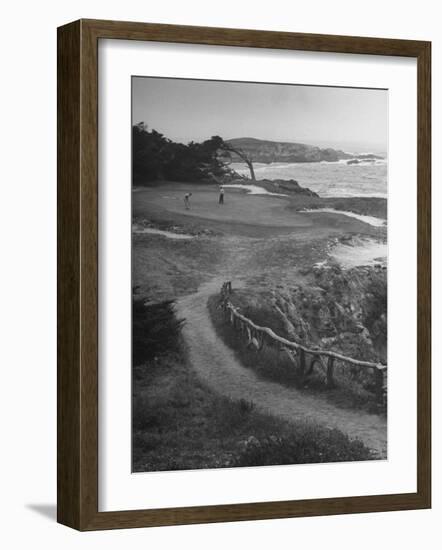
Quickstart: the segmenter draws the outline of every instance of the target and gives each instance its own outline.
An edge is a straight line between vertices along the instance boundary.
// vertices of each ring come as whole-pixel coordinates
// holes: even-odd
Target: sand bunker
[[[349,211],[342,211],[329,208],[322,208],[318,209],[309,209],[303,210],[300,212],[311,213],[318,213],[320,212],[338,214],[343,215],[355,218],[363,222],[373,226],[380,227],[384,226],[388,223],[384,219],[376,217],[364,215],[360,215]]]
[[[195,237],[192,235],[186,234],[174,233],[170,231],[147,227],[143,227],[135,226],[133,229],[133,233],[138,234],[152,234],[164,236],[168,238],[175,239],[191,239]]]
[[[263,195],[284,196],[289,196],[281,193],[273,193],[268,191],[264,188],[256,185],[242,184],[226,184],[222,187],[229,188],[236,188],[246,190],[248,194],[257,195]]]

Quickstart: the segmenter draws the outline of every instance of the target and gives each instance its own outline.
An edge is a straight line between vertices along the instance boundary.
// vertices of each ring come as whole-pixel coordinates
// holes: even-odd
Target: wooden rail
[[[309,348],[298,343],[286,339],[278,335],[271,328],[258,326],[252,321],[240,313],[238,309],[230,302],[230,295],[232,291],[232,282],[224,282],[221,289],[221,306],[228,316],[230,322],[234,328],[238,328],[247,338],[247,347],[253,346],[258,351],[262,349],[265,344],[276,346],[278,350],[286,353],[292,362],[297,364],[302,379],[312,374],[315,364],[322,366],[326,373],[327,387],[334,387],[336,383],[334,372],[336,361],[349,365],[355,368],[367,368],[372,370],[375,378],[375,392],[379,401],[385,402],[386,396],[386,387],[387,365],[366,361],[358,360],[333,351],[316,348]]]

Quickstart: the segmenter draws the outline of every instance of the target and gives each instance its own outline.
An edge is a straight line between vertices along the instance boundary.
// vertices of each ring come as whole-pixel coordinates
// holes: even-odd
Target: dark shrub
[[[244,449],[234,461],[233,466],[249,466],[295,464],[367,460],[376,458],[360,440],[352,440],[340,431],[336,429],[327,429],[309,426],[298,430],[292,436],[279,437],[273,436],[260,440],[254,437],[245,442]]]

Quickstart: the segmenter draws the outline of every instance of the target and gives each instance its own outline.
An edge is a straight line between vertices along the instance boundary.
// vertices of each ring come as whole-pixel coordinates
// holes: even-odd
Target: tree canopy
[[[182,181],[222,181],[225,176],[230,176],[235,173],[229,168],[230,159],[229,148],[221,137],[215,136],[201,143],[192,142],[185,144],[174,142],[155,130],[149,130],[144,123],[140,122],[132,127],[133,182],[140,185],[159,180]]]

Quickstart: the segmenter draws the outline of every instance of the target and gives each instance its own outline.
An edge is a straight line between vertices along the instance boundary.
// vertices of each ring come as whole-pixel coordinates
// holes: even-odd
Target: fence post
[[[334,357],[329,356],[327,364],[327,387],[332,388],[335,386],[334,379],[333,380],[334,364]]]

